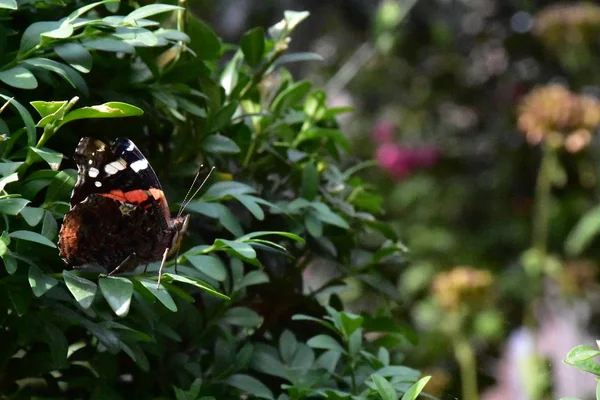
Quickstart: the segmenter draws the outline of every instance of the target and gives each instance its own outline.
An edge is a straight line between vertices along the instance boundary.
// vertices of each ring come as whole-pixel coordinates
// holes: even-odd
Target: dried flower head
[[[554,147],[560,147],[564,145],[567,150],[571,152],[579,151],[588,145],[592,138],[591,130],[597,127],[600,123],[600,101],[592,97],[578,95],[559,85],[554,84],[536,88],[529,92],[522,100],[518,109],[518,128],[524,132],[529,143],[536,144],[545,141]]]
[[[555,4],[548,7],[539,12],[535,18],[533,32],[546,46],[560,51],[568,46],[578,46],[590,44],[595,42],[600,31],[600,6],[590,2],[582,2],[578,3],[569,3]]]
[[[567,262],[560,277],[560,281],[564,294],[578,295],[582,294],[587,290],[594,288],[596,285],[596,279],[598,275],[598,266],[594,261],[581,259]]]
[[[423,371],[425,376],[426,374],[432,377],[424,389],[425,392],[435,397],[441,397],[444,392],[448,387],[451,382],[452,377],[450,373],[444,369],[438,367],[434,367],[434,368]]]
[[[491,295],[493,279],[492,274],[488,271],[480,270],[466,266],[458,266],[449,271],[440,273],[435,276],[432,287],[434,296],[439,300],[443,307],[450,311],[459,309],[463,305],[476,308],[484,304]]]

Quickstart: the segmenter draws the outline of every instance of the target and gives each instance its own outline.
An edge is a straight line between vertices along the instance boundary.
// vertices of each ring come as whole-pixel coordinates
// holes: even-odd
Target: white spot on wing
[[[130,141],[130,142],[129,146],[126,149],[126,151],[132,151],[136,148],[135,147],[134,143]]]
[[[135,172],[138,172],[147,168],[148,168],[148,163],[146,159],[141,159],[132,163],[130,166]]]
[[[94,182],[96,183],[94,183],[97,188],[98,186],[98,188],[102,186],[101,182],[97,181]]]
[[[113,175],[120,171],[125,169],[126,168],[126,164],[124,160],[120,159],[118,160],[110,163],[106,165],[105,164],[104,171],[109,175]]]
[[[87,161],[89,162],[88,163],[89,165],[93,165],[93,160],[91,159]]]
[[[99,174],[100,171],[96,168],[92,167],[93,168],[90,168],[88,172],[88,176],[92,178],[96,178]]]

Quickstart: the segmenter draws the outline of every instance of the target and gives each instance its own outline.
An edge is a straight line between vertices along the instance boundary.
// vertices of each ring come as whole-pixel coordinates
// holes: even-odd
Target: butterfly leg
[[[146,264],[144,268],[143,274],[144,273],[148,272],[147,271],[148,265],[150,264]]]
[[[159,289],[164,267],[165,262],[170,249],[168,247],[164,252],[160,267],[159,271],[159,275],[157,285],[157,289]]]
[[[121,270],[128,266],[128,264],[136,255],[137,254],[133,253],[127,257],[113,270],[107,275],[111,276],[114,275],[120,272],[122,272]]]

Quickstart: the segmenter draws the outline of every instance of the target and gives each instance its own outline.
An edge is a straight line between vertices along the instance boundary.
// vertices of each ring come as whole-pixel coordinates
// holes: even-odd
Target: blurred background
[[[594,3],[502,0],[343,0],[315,1],[223,0],[218,2],[190,0],[190,7],[227,41],[236,42],[249,27],[272,25],[286,9],[311,11],[309,21],[299,27],[291,46],[294,51],[318,53],[324,61],[300,61],[289,66],[296,79],[308,78],[326,90],[333,106],[354,106],[354,112],[343,115],[339,120],[354,146],[349,156],[376,160],[363,175],[386,196],[383,204],[371,204],[395,225],[409,251],[405,267],[388,272],[397,277],[397,287],[381,289],[395,291],[400,300],[393,313],[416,328],[417,345],[407,345],[410,363],[435,377],[425,390],[444,399],[460,398],[466,385],[486,399],[555,399],[565,395],[592,399],[596,385],[592,376],[562,363],[569,350],[579,344],[594,345],[598,330],[598,241],[594,238],[600,224],[600,211],[594,209],[600,195],[597,128],[600,119],[599,86],[600,7]],[[362,295],[361,283],[350,280],[343,299],[357,310],[385,307]],[[327,265],[313,265],[305,278],[310,282],[328,274]]]

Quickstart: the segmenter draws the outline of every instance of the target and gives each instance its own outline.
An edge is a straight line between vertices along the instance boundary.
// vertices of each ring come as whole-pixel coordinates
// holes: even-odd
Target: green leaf
[[[303,169],[302,173],[302,177],[301,196],[308,200],[313,200],[316,196],[318,192],[319,186],[319,176],[316,165],[311,161],[306,163]]]
[[[108,304],[118,316],[123,317],[128,314],[131,302],[131,298],[133,294],[133,283],[128,279],[120,277],[107,276],[106,278],[100,278],[98,283],[101,291]]]
[[[60,166],[63,156],[62,154],[46,148],[37,148],[31,145],[30,150],[32,151],[42,158],[45,162],[46,161],[52,170],[57,171]]]
[[[348,223],[342,218],[338,215],[331,211],[329,207],[324,203],[318,202],[314,202],[310,205],[316,212],[319,219],[324,222],[333,225],[337,226],[344,229],[350,229]]]
[[[273,394],[268,387],[267,387],[261,382],[255,378],[248,375],[242,374],[236,374],[231,376],[227,379],[227,383],[232,386],[245,392],[252,396],[267,399],[274,399]]]
[[[362,326],[364,319],[362,316],[346,312],[340,312],[340,320],[346,337],[350,337],[354,332]]]
[[[420,372],[414,369],[403,366],[394,365],[390,366],[386,366],[374,372],[377,374],[384,377],[389,377],[393,378],[396,377],[400,378],[405,381],[415,381],[420,377]]]
[[[212,132],[220,131],[231,124],[231,120],[237,109],[238,105],[237,101],[232,101],[227,104],[218,110],[212,117],[209,125],[210,127],[209,131]]]
[[[225,280],[227,276],[227,272],[223,263],[219,258],[215,256],[206,255],[184,256],[194,267],[211,278],[217,281],[221,282]]]
[[[56,245],[46,237],[38,233],[30,231],[22,230],[10,232],[9,236],[12,238],[38,243],[49,247],[56,248]]]
[[[58,284],[58,281],[52,277],[43,273],[37,266],[31,265],[29,268],[28,276],[28,280],[30,285],[33,292],[36,297],[40,297],[46,293],[49,290]]]
[[[293,240],[302,244],[304,243],[304,239],[297,235],[289,232],[273,231],[255,231],[240,237],[235,240],[241,242],[252,239],[258,237],[273,235],[282,236]]]
[[[83,73],[89,73],[93,63],[91,53],[83,46],[77,42],[68,42],[54,47],[54,50],[61,58],[75,69]]]
[[[225,228],[234,235],[237,236],[243,235],[243,231],[241,226],[237,219],[229,209],[222,204],[214,203],[210,203],[198,200],[199,201],[193,201],[189,203],[186,209],[192,212],[196,212],[218,220],[223,226]]]
[[[24,163],[22,162],[1,162],[0,165],[0,176],[7,176],[12,174],[16,172],[19,167]]]
[[[59,171],[56,175],[52,180],[48,188],[46,195],[46,202],[49,203],[56,201],[56,200],[68,198],[69,193],[71,192],[76,182],[77,177],[73,170],[69,170],[67,171]]]
[[[248,209],[256,219],[262,221],[265,215],[262,209],[255,201],[256,197],[247,195],[243,195],[234,195],[234,197]]]
[[[191,40],[189,46],[196,55],[199,60],[215,60],[219,57],[221,49],[221,40],[206,24],[194,16],[191,12],[186,12],[187,20],[187,32]]]
[[[215,239],[215,245],[219,245],[227,247],[231,249],[235,253],[244,258],[252,259],[256,258],[256,253],[254,249],[248,244],[224,239]]]
[[[284,19],[280,21],[268,30],[269,34],[274,40],[279,41],[289,36],[296,26],[311,14],[307,11],[291,11],[287,10],[289,11],[284,11]]]
[[[171,5],[165,4],[151,4],[139,8],[128,14],[123,21],[125,23],[130,23],[136,20],[142,19],[161,13],[177,10],[183,10],[183,8],[178,6]]]
[[[70,102],[66,101],[33,101],[29,103],[36,109],[36,110],[40,115],[43,118],[50,115],[54,114],[58,111],[66,106]],[[39,126],[42,127],[44,126]]]
[[[73,26],[69,24],[66,24],[62,23],[59,27],[53,30],[42,33],[41,36],[45,38],[58,39],[64,39],[68,38],[73,34],[74,30]]]
[[[239,50],[229,62],[224,69],[222,73],[219,81],[224,90],[226,95],[229,96],[237,85],[239,76],[239,72],[242,65],[243,55]]]
[[[17,10],[18,7],[17,4],[16,0],[0,0],[0,9],[4,9]]]
[[[39,224],[43,217],[46,211],[42,208],[34,207],[25,207],[21,212],[22,216],[29,226],[35,226]]]
[[[5,198],[0,200],[0,213],[8,215],[18,215],[23,209],[30,201],[25,199],[19,198]]]
[[[60,27],[60,22],[56,21],[43,21],[39,22],[36,22],[28,26],[27,28],[21,37],[19,52],[21,55],[32,49],[41,42],[42,38],[42,33],[51,31],[56,29]]]
[[[9,297],[18,316],[22,316],[26,314],[29,308],[31,301],[31,292],[23,280],[17,280],[19,281],[14,281],[6,287]]]
[[[104,1],[95,2],[81,7],[77,9],[70,14],[69,15],[63,23],[63,26],[66,22],[68,24],[74,21],[81,16],[96,7],[102,4],[113,3],[117,3],[120,1],[118,0],[102,0]]]
[[[19,175],[15,172],[0,179],[0,191],[4,191],[6,185],[10,183],[15,182],[19,180],[18,176]]]
[[[11,253],[8,252],[2,256],[3,262],[4,262],[6,271],[11,275],[15,273],[18,267],[18,263],[16,259]]]
[[[35,124],[30,114],[25,107],[24,107],[16,100],[7,96],[0,94],[0,98],[10,102],[10,105],[14,107],[17,111],[21,117],[25,125],[27,131],[28,139],[28,145],[34,145],[36,141],[36,133]]]
[[[569,234],[565,242],[565,249],[568,254],[572,256],[580,254],[600,232],[600,206],[597,206],[584,214]]]
[[[205,200],[218,200],[227,196],[230,196],[234,194],[245,194],[256,193],[255,189],[245,184],[239,182],[231,181],[222,181],[214,184],[206,191],[202,197]]]
[[[572,349],[567,355],[565,359],[565,363],[570,364],[574,364],[591,359],[600,355],[600,351],[596,348],[586,345],[579,345]]]
[[[408,389],[402,397],[401,400],[416,400],[424,388],[431,378],[431,376],[427,376],[422,378]]]
[[[93,282],[79,276],[72,272],[63,269],[63,277],[66,285],[69,290],[77,302],[85,309],[90,307],[94,299],[95,294],[97,290],[97,285]]]
[[[301,144],[308,141],[316,140],[329,139],[341,147],[346,151],[350,151],[350,145],[347,139],[343,133],[339,129],[323,128],[318,127],[314,127],[300,133],[296,138],[293,143],[293,147],[297,147]]]
[[[177,307],[169,293],[162,284],[157,290],[156,286],[156,282],[151,281],[147,280],[140,280],[139,282],[151,293],[168,309],[173,312],[177,312]]]
[[[377,391],[383,400],[398,400],[398,397],[396,391],[392,385],[384,378],[376,374],[372,374],[371,377],[376,387]]]
[[[71,121],[83,119],[106,118],[118,118],[143,115],[143,110],[133,105],[121,102],[110,102],[99,105],[79,108],[68,113],[61,122],[60,126],[61,126]]]
[[[326,60],[321,55],[313,52],[298,52],[296,53],[291,53],[285,54],[280,57],[275,61],[274,65],[283,65],[289,63],[305,61],[322,61]]]
[[[87,96],[89,95],[89,90],[85,81],[76,70],[69,66],[53,60],[45,58],[32,58],[23,61],[23,63],[39,68],[41,68],[56,73],[64,79],[75,88]]]
[[[238,286],[239,289],[249,286],[262,284],[270,281],[268,276],[265,272],[261,271],[251,271],[245,275],[239,283]]]
[[[312,87],[312,83],[309,81],[301,81],[291,85],[278,94],[273,101],[270,108],[275,116],[279,115],[288,109],[299,104],[302,99],[306,96]]]
[[[28,70],[20,66],[16,66],[4,71],[0,71],[0,80],[10,86],[22,89],[34,89],[38,87],[38,83],[34,75]]]
[[[41,234],[49,239],[55,239],[58,231],[58,225],[51,212],[46,211],[44,217],[42,227]]]
[[[201,145],[204,150],[209,153],[218,154],[235,154],[240,152],[241,150],[237,144],[231,139],[225,136],[218,134],[213,134],[207,136],[203,141]]]
[[[222,299],[229,300],[230,298],[214,289],[214,288],[205,282],[201,280],[187,276],[177,275],[166,273],[162,276],[167,282],[172,281],[176,281],[184,283],[189,284],[202,289],[212,295]]]
[[[132,45],[127,43],[120,40],[107,38],[102,38],[100,39],[95,39],[83,41],[82,45],[87,48],[97,50],[113,52],[122,52],[128,54],[135,54],[135,47]]]
[[[286,329],[281,335],[279,339],[279,350],[282,360],[287,364],[291,364],[291,363],[296,352],[298,347],[298,343],[296,338],[293,333]]]
[[[257,327],[261,325],[263,320],[261,316],[254,311],[248,308],[242,307],[233,307],[226,312],[222,320],[234,326],[239,326],[252,328]]]
[[[263,56],[265,48],[265,35],[263,27],[258,27],[250,30],[245,33],[240,40],[240,46],[246,60],[251,67],[255,67],[261,60]]]
[[[324,334],[319,335],[315,336],[310,339],[306,343],[307,345],[313,348],[323,349],[335,351],[342,353],[346,352],[344,348],[339,343],[339,342],[332,337],[328,335]]]

